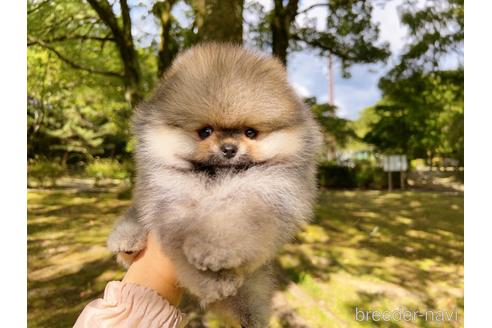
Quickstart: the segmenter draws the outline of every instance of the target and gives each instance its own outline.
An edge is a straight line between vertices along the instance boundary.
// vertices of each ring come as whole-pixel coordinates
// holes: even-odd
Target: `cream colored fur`
[[[134,130],[137,141],[136,150],[137,176],[132,207],[115,227],[108,241],[109,248],[114,252],[137,251],[143,247],[147,230],[154,230],[176,266],[179,282],[204,305],[243,327],[267,327],[273,286],[270,264],[280,246],[291,238],[301,225],[310,219],[315,192],[315,157],[320,141],[319,129],[312,116],[288,84],[285,71],[280,63],[273,58],[230,45],[209,44],[192,48],[178,57],[159,85],[151,98],[139,106],[134,117]],[[237,155],[231,159],[221,158],[220,149],[223,142],[232,142],[239,147]],[[196,132],[205,126],[214,128],[212,139],[202,140]],[[246,128],[253,128],[258,131],[257,137],[247,139],[243,134]],[[203,161],[204,150],[210,158]],[[119,257],[128,264],[132,259]]]

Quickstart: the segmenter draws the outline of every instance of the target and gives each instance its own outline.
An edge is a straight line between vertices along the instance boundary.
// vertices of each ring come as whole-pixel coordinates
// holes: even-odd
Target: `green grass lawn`
[[[279,289],[274,298],[274,311],[271,327],[463,327],[463,194],[426,192],[326,191],[321,193],[317,207],[315,220],[302,231],[293,242],[284,247],[276,262]],[[105,248],[105,240],[115,219],[129,205],[129,200],[118,196],[118,190],[83,192],[67,189],[31,190],[28,195],[28,318],[30,327],[70,327],[86,303],[101,295],[107,280],[120,279],[124,273]],[[424,311],[458,311],[458,321],[439,322],[439,313],[435,312],[434,322],[416,316],[414,321],[355,321],[355,308],[364,311],[378,311],[402,309]],[[194,317],[189,327],[218,326],[215,319],[199,310],[193,302],[184,301],[183,309]]]

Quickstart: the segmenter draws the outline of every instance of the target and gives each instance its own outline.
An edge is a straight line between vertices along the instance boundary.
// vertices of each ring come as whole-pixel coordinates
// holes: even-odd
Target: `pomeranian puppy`
[[[132,206],[114,228],[108,240],[109,250],[120,255],[120,259],[128,265],[133,259],[123,253],[137,252],[144,247],[148,230],[154,230],[165,252],[175,264],[180,285],[199,299],[201,304],[215,310],[243,327],[267,327],[273,286],[270,271],[270,263],[279,247],[293,236],[302,224],[310,219],[316,190],[315,175],[316,171],[315,158],[321,141],[319,129],[311,113],[289,85],[284,67],[278,60],[237,46],[222,44],[204,44],[191,48],[178,56],[157,87],[152,97],[137,108],[133,118],[133,129],[136,139],[136,182]]]

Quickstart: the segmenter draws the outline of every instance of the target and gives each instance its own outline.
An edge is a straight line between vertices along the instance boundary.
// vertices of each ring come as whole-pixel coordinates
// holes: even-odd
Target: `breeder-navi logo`
[[[403,321],[407,322],[416,321],[420,319],[427,321],[443,322],[450,321],[458,321],[458,311],[430,310],[423,311],[415,310],[409,310],[402,307],[392,311],[362,310],[357,307],[355,309],[355,321],[372,321],[376,322],[383,321]]]

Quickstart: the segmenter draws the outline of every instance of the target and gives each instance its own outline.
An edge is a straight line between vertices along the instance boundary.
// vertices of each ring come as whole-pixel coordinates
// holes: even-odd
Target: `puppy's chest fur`
[[[151,229],[154,221],[162,222],[167,220],[174,221],[185,218],[189,213],[193,213],[198,203],[205,201],[212,202],[216,202],[227,201],[222,197],[217,197],[223,189],[227,188],[231,181],[243,177],[247,174],[249,167],[242,167],[236,166],[232,167],[204,166],[197,166],[190,170],[182,170],[170,169],[163,172],[159,170],[153,170],[142,175],[137,179],[136,200],[136,204],[139,210],[142,214],[140,219]]]

